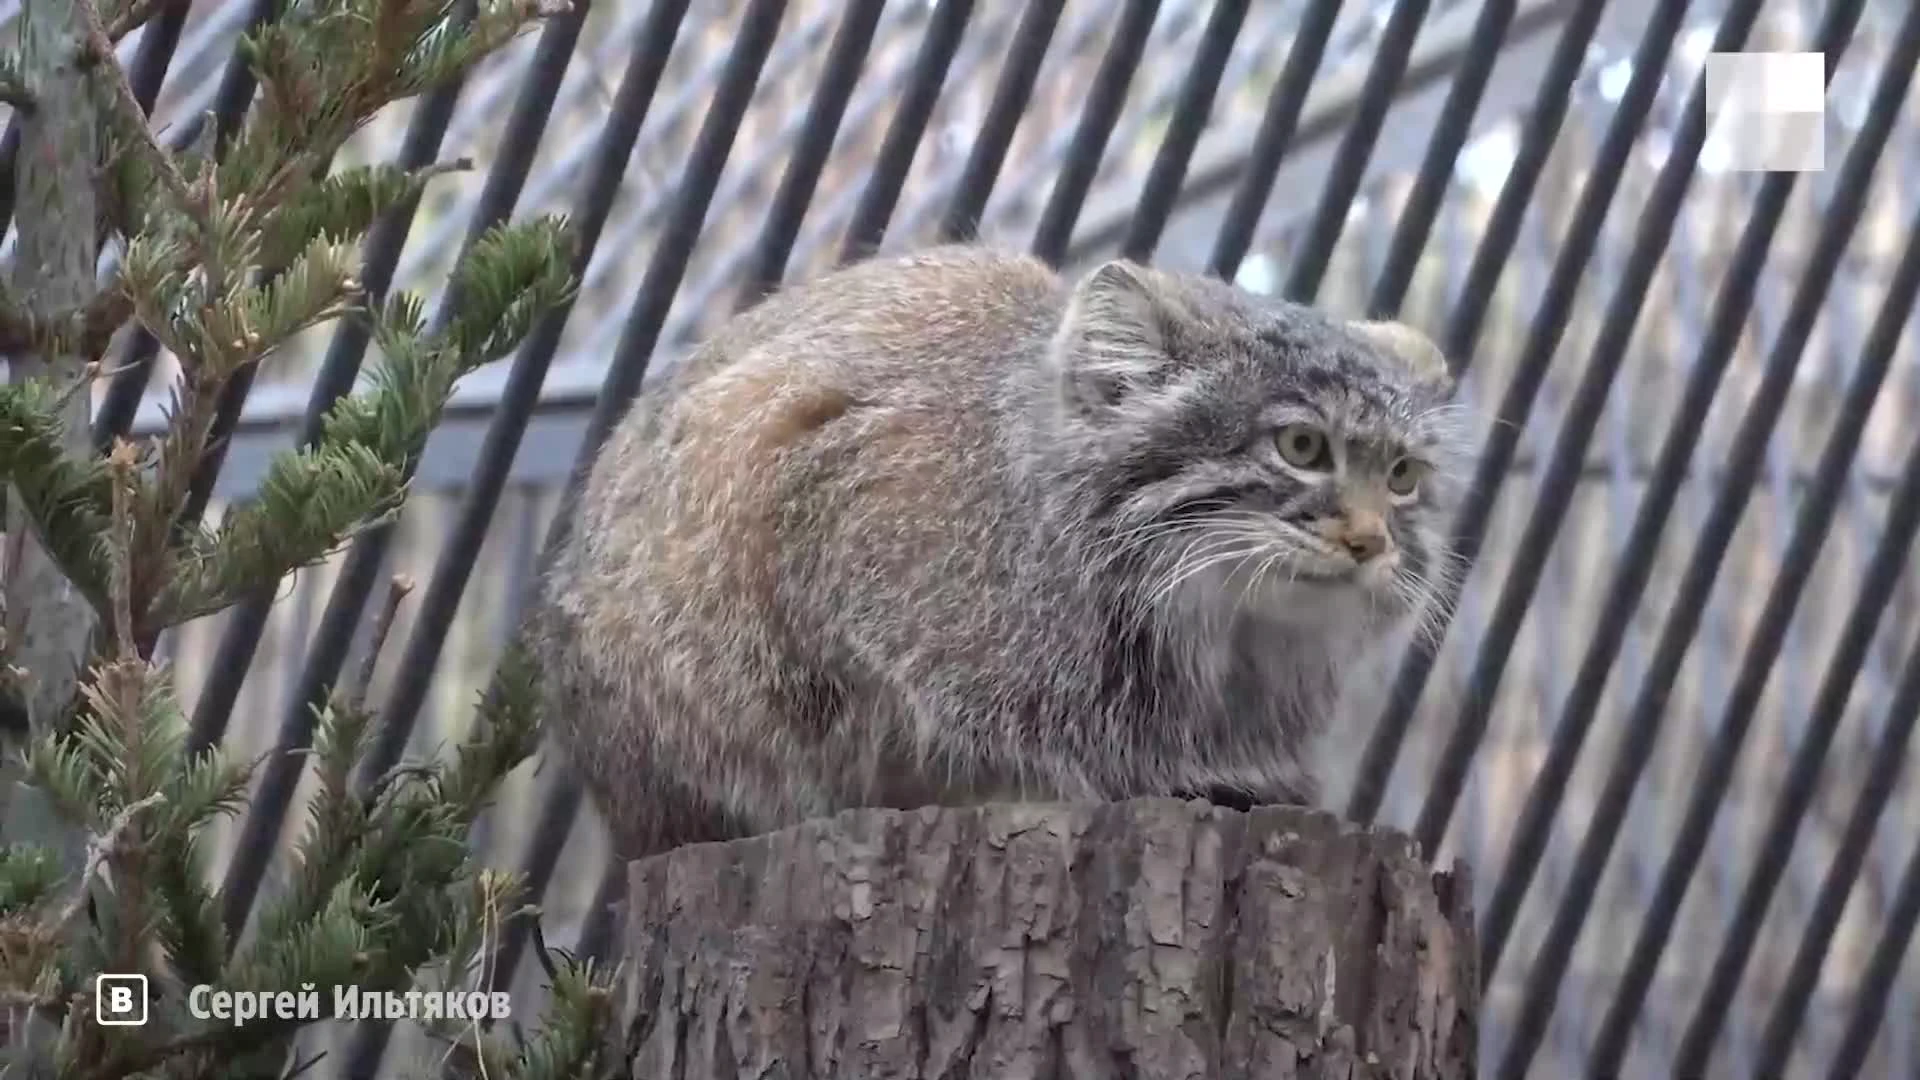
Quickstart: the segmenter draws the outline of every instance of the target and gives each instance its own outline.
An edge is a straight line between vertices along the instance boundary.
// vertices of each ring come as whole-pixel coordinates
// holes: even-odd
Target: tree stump
[[[967,1078],[1468,1080],[1475,1075],[1478,992],[1467,871],[1433,872],[1410,839],[1390,831],[1359,829],[1327,813],[1276,807],[1242,813],[1197,802],[1147,798],[1113,805],[1001,804],[966,809],[856,810],[756,838],[687,847],[630,864],[622,1022],[628,1071],[637,1080]]]

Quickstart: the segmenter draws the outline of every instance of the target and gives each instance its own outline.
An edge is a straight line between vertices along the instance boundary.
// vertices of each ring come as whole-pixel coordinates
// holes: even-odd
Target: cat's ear
[[[1348,324],[1349,329],[1366,342],[1381,352],[1419,382],[1435,387],[1448,397],[1455,391],[1456,383],[1442,350],[1421,332],[1400,322],[1381,320],[1377,321],[1356,321]]]
[[[1167,312],[1145,268],[1120,259],[1100,265],[1076,282],[1052,349],[1065,404],[1081,415],[1095,415],[1118,406],[1134,393],[1163,384],[1172,363],[1165,336]]]

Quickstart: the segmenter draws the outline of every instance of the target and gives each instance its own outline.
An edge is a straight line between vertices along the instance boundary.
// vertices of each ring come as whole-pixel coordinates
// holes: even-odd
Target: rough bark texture
[[[648,1080],[730,1078],[1062,1078],[1166,1080],[1193,1078],[1467,1080],[1475,1075],[1478,996],[1466,871],[1433,872],[1406,836],[1358,828],[1325,813],[1266,807],[1244,814],[1198,802],[1152,799],[1109,805],[997,805],[971,809],[859,810],[753,839],[687,847],[630,865],[623,1023],[630,1076]]]
[[[17,113],[21,132],[15,180],[17,238],[7,286],[13,303],[46,322],[87,309],[98,291],[96,280],[98,203],[96,186],[101,140],[90,71],[83,51],[87,16],[80,0],[25,0],[18,23],[19,68],[35,106]],[[32,842],[53,848],[71,872],[80,868],[86,832],[60,819],[43,791],[23,785],[13,746],[46,728],[71,702],[93,625],[91,608],[38,543],[16,499],[8,499],[0,556],[7,652],[0,660],[26,671],[25,701],[0,703],[0,843]],[[10,380],[50,377],[63,388],[80,379],[87,357],[18,353],[7,356]],[[89,426],[91,395],[83,386],[69,397],[63,418],[68,452],[77,455],[91,453]],[[0,1045],[17,1037],[53,1039],[55,1033],[44,1020],[28,1020],[24,1011],[0,1012]],[[11,706],[24,704],[27,715],[16,715]]]
[[[21,134],[16,177],[18,235],[8,284],[15,302],[46,323],[88,309],[98,291],[96,280],[98,201],[96,183],[102,140],[91,69],[83,47],[90,13],[79,0],[28,0],[21,9],[19,42],[21,71],[37,104],[20,116]],[[46,729],[71,703],[94,622],[91,608],[37,542],[16,500],[8,500],[5,544],[0,549],[0,587],[4,587],[7,662],[26,670],[26,717],[0,717],[0,747]],[[17,760],[0,753],[0,841],[29,840],[54,847],[73,870],[78,869],[86,834],[58,819],[42,792],[19,785]],[[63,388],[77,384],[88,357],[15,353],[8,357],[10,379],[49,377]],[[69,397],[63,418],[68,451],[75,455],[90,454],[90,392],[83,386]]]
[[[76,0],[28,0],[21,14],[20,63],[38,105],[22,116],[17,178],[19,236],[11,271],[11,289],[21,307],[47,322],[88,309],[98,291],[96,280],[98,202],[95,184],[100,160],[100,128],[89,67],[83,55],[87,15]],[[37,543],[17,505],[10,504],[7,532],[17,551],[6,575],[6,604],[11,660],[28,671],[29,719],[36,731],[67,708],[77,684],[78,668],[92,628],[92,610]],[[11,378],[51,377],[62,388],[77,384],[88,357],[26,354],[9,357]],[[90,454],[90,394],[83,387],[70,396],[63,418],[68,451],[76,456]]]

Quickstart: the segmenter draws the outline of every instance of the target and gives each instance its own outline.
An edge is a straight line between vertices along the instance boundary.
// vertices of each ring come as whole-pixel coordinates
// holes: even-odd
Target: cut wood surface
[[[1467,872],[1434,872],[1408,837],[1383,829],[1362,830],[1326,813],[1275,807],[1241,813],[1196,802],[1149,798],[1117,804],[1000,804],[966,809],[858,810],[751,839],[687,847],[630,864],[622,1015],[628,1067],[635,1080],[941,1078],[1275,1078],[1436,1080],[1474,1076],[1478,994]]]

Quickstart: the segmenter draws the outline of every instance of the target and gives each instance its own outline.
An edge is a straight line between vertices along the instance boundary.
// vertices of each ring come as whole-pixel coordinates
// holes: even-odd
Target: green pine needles
[[[262,898],[249,935],[230,941],[203,864],[202,827],[245,806],[254,765],[191,749],[187,721],[153,645],[161,631],[264,593],[399,510],[415,465],[457,380],[508,353],[575,288],[573,239],[565,221],[547,218],[493,228],[470,246],[448,285],[449,317],[430,325],[418,296],[366,297],[356,275],[359,240],[387,210],[410,203],[446,165],[412,171],[382,164],[326,172],[336,150],[379,109],[455,78],[565,3],[541,0],[288,0],[243,43],[260,90],[239,130],[178,154],[159,145],[129,93],[110,46],[162,6],[149,0],[73,0],[28,5],[43,19],[67,10],[96,91],[103,235],[123,249],[115,274],[85,311],[39,312],[0,294],[0,346],[91,361],[77,383],[35,378],[0,387],[0,487],[97,623],[72,708],[11,752],[29,784],[87,838],[82,866],[28,842],[0,848],[0,1076],[22,1077],[278,1077],[302,1069],[293,1041],[307,1025],[330,1018],[336,991],[482,990],[490,943],[518,908],[519,882],[473,861],[466,834],[499,782],[536,749],[535,671],[522,654],[510,652],[479,705],[470,736],[450,753],[356,784],[379,722],[352,688],[337,691],[321,713],[309,761],[318,785],[284,886]],[[360,387],[330,410],[317,443],[275,458],[255,498],[205,526],[194,510],[194,478],[213,447],[220,402],[234,382],[306,328],[338,318],[365,319],[380,356]],[[435,1074],[532,1078],[595,1075],[611,1016],[607,978],[589,967],[561,964],[543,1025],[515,1044],[456,1017],[431,1025],[446,1043]],[[109,336],[132,319],[180,361],[163,432],[140,443],[120,440],[104,456],[78,455],[61,419],[71,395],[87,393]],[[193,991],[312,993],[320,1008],[231,1020],[196,1018]],[[148,1022],[140,1027],[97,1024],[94,977],[103,973],[146,975]],[[26,111],[37,107],[34,63],[10,56],[0,63],[0,98]],[[37,676],[10,664],[0,637],[0,696]]]

